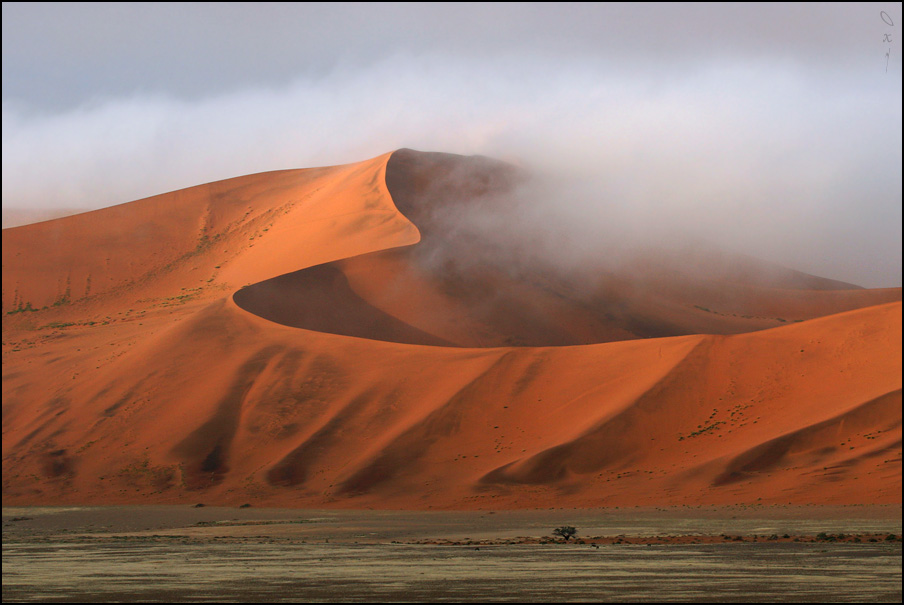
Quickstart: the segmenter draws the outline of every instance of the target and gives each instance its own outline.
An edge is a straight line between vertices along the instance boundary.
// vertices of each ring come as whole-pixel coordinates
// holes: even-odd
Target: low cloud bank
[[[528,198],[536,205],[525,215],[538,218],[529,228],[544,228],[555,215],[556,227],[573,233],[572,245],[589,250],[614,234],[639,244],[683,237],[697,238],[809,272],[870,287],[901,286],[901,86],[878,89],[848,80],[850,72],[802,72],[796,64],[771,60],[698,63],[677,73],[638,73],[601,62],[508,55],[481,62],[448,56],[398,54],[365,67],[337,68],[322,76],[300,78],[283,87],[256,88],[193,100],[156,95],[101,99],[61,113],[33,113],[11,101],[3,104],[3,207],[95,209],[228,177],[264,171],[354,162],[399,148],[486,155],[517,163],[542,176],[543,188]]]

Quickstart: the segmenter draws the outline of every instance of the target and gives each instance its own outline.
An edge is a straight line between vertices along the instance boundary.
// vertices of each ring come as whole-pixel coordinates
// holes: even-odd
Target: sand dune
[[[90,210],[85,208],[54,208],[42,209],[12,208],[5,206],[2,209],[2,228],[5,229],[58,218],[86,212]]]
[[[512,266],[507,260],[531,257],[530,244],[480,231],[449,230],[439,207],[517,209],[518,171],[490,159],[402,151],[347,166],[266,173],[217,182],[84,214],[3,230],[3,504],[202,502],[214,504],[407,508],[502,508],[713,503],[888,503],[901,501],[901,289],[866,290],[744,258],[695,250],[644,253],[622,263],[562,272],[541,259]]]
[[[727,334],[751,331],[899,299],[901,290],[872,290],[804,274],[746,257],[698,248],[650,251],[620,260],[618,264],[583,265],[579,273],[531,256],[533,241],[509,233],[494,233],[453,218],[463,213],[485,213],[485,223],[518,213],[517,200],[509,195],[519,176],[511,167],[485,158],[462,158],[445,154],[425,154],[402,150],[392,155],[387,164],[387,187],[397,208],[417,226],[422,238],[417,244],[343,259],[281,276],[239,291],[234,298],[239,307],[281,324],[346,335],[408,343],[470,347],[570,345],[703,333]],[[342,302],[325,312],[324,301]]]

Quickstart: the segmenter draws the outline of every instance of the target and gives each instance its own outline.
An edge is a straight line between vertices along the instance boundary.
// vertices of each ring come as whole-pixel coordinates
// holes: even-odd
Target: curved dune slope
[[[865,290],[848,284],[811,276],[745,257],[700,248],[641,252],[612,264],[600,259],[598,266],[564,267],[540,256],[526,226],[516,226],[530,203],[519,194],[519,186],[528,179],[510,166],[485,158],[401,150],[391,155],[386,168],[386,185],[397,208],[417,226],[422,238],[416,245],[369,253],[298,271],[240,290],[234,300],[243,309],[284,325],[364,338],[416,344],[475,347],[571,345],[701,333],[729,334],[769,328],[791,322],[900,299],[900,290]]]
[[[713,259],[697,252],[681,257],[684,268],[702,265],[706,270],[677,271],[655,254],[612,266],[562,275],[540,260],[511,267],[528,241],[495,240],[491,231],[448,230],[447,208],[517,208],[518,172],[488,159],[401,151],[353,165],[250,175],[88,213],[3,231],[3,504],[194,502],[318,507],[477,508],[707,503],[891,503],[901,499],[901,290],[863,290],[736,257]]]

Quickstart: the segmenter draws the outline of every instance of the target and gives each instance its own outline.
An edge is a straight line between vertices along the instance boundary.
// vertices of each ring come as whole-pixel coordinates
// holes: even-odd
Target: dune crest
[[[391,155],[386,166],[386,186],[398,210],[416,225],[422,237],[417,244],[346,258],[279,277],[241,290],[234,297],[240,307],[277,323],[331,333],[412,344],[472,347],[527,346],[560,346],[701,333],[729,334],[751,331],[900,299],[900,290],[871,290],[778,267],[752,258],[696,248],[644,252],[621,260],[619,264],[586,265],[577,273],[532,255],[536,244],[526,235],[489,227],[515,221],[525,205],[518,197],[517,185],[528,178],[513,167],[491,159],[401,150]]]
[[[901,502],[901,289],[865,290],[742,258],[688,251],[681,272],[655,254],[570,274],[531,256],[530,245],[449,220],[462,211],[516,212],[521,173],[495,160],[400,150],[357,164],[238,177],[75,216],[3,230],[3,504],[178,502],[257,505],[460,509],[711,503],[884,503]]]

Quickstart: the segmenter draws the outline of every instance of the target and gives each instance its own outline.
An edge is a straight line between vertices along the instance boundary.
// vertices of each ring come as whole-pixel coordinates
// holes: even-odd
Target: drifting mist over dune
[[[496,157],[545,173],[545,191],[522,219],[528,231],[541,232],[553,216],[579,254],[602,255],[596,248],[614,236],[643,247],[664,239],[702,241],[818,275],[868,287],[901,286],[901,106],[900,41],[894,41],[887,71],[881,38],[888,26],[878,15],[887,5],[762,6],[507,5],[243,6],[162,5],[118,8],[54,6],[53,12],[4,3],[3,204],[5,208],[98,208],[243,174],[276,169],[342,164],[403,147]],[[159,43],[159,31],[175,32],[167,45]],[[60,45],[46,44],[48,27]],[[47,90],[53,81],[66,92]]]

